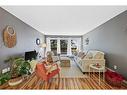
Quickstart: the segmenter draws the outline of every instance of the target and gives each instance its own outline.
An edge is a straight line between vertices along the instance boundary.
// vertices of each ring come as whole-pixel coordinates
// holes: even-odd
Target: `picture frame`
[[[88,45],[89,43],[89,38],[85,38],[84,43],[85,41],[85,45]]]

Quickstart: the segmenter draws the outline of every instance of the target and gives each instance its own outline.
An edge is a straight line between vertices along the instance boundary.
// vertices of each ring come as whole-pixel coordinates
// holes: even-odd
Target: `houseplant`
[[[8,83],[10,84],[8,85],[12,85],[10,86],[15,85],[16,85],[22,82],[23,81],[23,77],[21,76],[30,74],[30,68],[31,70],[30,63],[29,62],[24,60],[24,58],[18,57],[11,57],[8,59],[4,61],[10,64],[10,68],[12,68],[10,70],[11,78]]]
[[[7,82],[11,77],[10,72],[6,72],[8,73],[1,74],[0,77],[0,85],[1,85]]]

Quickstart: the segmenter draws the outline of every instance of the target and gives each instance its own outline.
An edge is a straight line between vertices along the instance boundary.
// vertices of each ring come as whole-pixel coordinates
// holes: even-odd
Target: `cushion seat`
[[[48,80],[52,77],[56,75],[60,70],[59,68],[53,71],[47,75]]]

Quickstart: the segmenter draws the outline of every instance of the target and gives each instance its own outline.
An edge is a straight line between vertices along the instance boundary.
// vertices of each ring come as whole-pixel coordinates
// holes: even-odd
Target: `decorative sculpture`
[[[16,39],[16,33],[13,28],[14,27],[8,26],[4,29],[3,34],[4,45],[7,46],[5,47],[11,48],[15,46],[17,41],[16,42],[17,37]]]

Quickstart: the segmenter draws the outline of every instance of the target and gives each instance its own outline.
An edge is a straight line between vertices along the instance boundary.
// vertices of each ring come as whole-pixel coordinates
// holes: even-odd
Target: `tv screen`
[[[36,59],[37,55],[36,51],[27,51],[29,52],[25,52],[25,60],[29,60]]]

